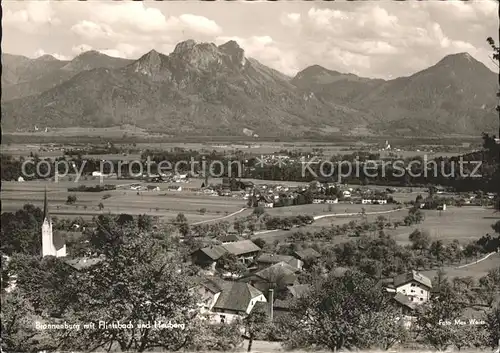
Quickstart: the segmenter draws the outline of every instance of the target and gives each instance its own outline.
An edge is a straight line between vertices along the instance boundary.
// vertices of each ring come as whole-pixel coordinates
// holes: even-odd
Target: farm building
[[[230,323],[237,319],[241,319],[250,313],[257,303],[260,302],[266,303],[266,299],[263,293],[254,287],[246,283],[240,282],[227,281],[216,278],[207,278],[200,281],[193,289],[199,293],[202,299],[199,305],[201,313],[209,317],[209,320],[214,323]]]
[[[287,255],[281,255],[270,253],[263,253],[255,259],[255,263],[258,269],[263,269],[278,263],[283,262],[295,268],[300,270],[303,264],[301,260],[295,257]]]
[[[432,287],[431,280],[427,277],[415,271],[411,271],[411,272],[400,275],[393,278],[392,284],[388,284],[387,290],[390,292],[400,293],[404,295],[408,298],[411,303],[418,304],[424,303],[429,300]]]
[[[254,243],[250,240],[243,240],[239,241],[227,243],[220,245],[214,245],[200,249],[192,253],[192,262],[197,265],[207,268],[208,267],[214,270],[217,260],[227,253],[230,253],[236,256],[242,263],[247,264],[253,262],[258,253],[261,249]]]

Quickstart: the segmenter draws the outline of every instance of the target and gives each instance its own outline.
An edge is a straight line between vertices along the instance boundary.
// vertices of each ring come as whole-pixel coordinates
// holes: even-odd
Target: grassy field
[[[463,244],[468,243],[469,241],[478,239],[488,233],[493,233],[491,226],[493,223],[500,219],[500,215],[491,209],[471,206],[469,207],[451,207],[444,211],[424,210],[425,219],[423,223],[409,227],[401,227],[395,230],[389,230],[388,233],[395,237],[396,240],[402,244],[409,244],[408,236],[413,230],[418,229],[429,232],[433,240],[441,239],[445,242],[450,242],[455,239],[459,240]]]
[[[476,280],[486,275],[492,269],[500,267],[500,254],[498,253],[491,256],[485,260],[465,267],[457,268],[460,266],[444,266],[442,269],[445,273],[448,278],[473,276]],[[434,278],[437,274],[437,270],[430,270],[421,272],[430,278]]]
[[[49,200],[52,214],[56,216],[73,218],[78,216],[91,217],[96,214],[107,213],[151,214],[166,219],[174,218],[180,212],[184,213],[190,222],[195,222],[224,216],[236,212],[245,206],[245,201],[237,198],[199,195],[189,191],[173,192],[161,190],[157,191],[141,191],[137,196],[137,191],[131,190],[127,186],[138,182],[133,180],[106,180],[106,184],[122,185],[122,189],[94,193],[90,192],[68,192],[67,188],[79,185],[97,185],[97,181],[90,181],[77,183],[65,181],[57,183],[42,181],[36,181],[20,183],[14,182],[2,182],[2,212],[8,211],[12,212],[22,208],[23,204],[30,203],[40,207],[43,205],[44,190],[47,186]],[[76,195],[78,201],[73,205],[65,205],[68,195]],[[104,208],[101,212],[98,206],[102,201]],[[102,199],[105,194],[111,195],[106,199]],[[201,214],[199,210],[205,208],[205,213]],[[166,188],[164,184],[160,184],[160,188]]]
[[[273,216],[287,216],[308,215],[314,216],[323,214],[342,213],[352,213],[361,212],[362,208],[365,208],[366,212],[379,211],[385,211],[393,209],[394,205],[370,205],[352,204],[341,203],[337,204],[332,204],[330,209],[328,204],[312,204],[284,207],[279,207],[265,210],[267,213]]]

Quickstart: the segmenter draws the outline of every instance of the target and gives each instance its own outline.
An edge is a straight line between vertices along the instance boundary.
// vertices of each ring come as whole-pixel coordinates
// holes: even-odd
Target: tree
[[[137,224],[139,229],[145,231],[150,231],[153,227],[153,217],[145,214],[138,216]]]
[[[359,348],[365,348],[375,345],[382,345],[384,340],[389,341],[388,331],[380,328],[396,322],[395,311],[391,310],[392,297],[374,280],[367,278],[362,273],[348,271],[341,278],[332,275],[325,279],[321,279],[308,294],[295,300],[292,304],[290,315],[290,319],[283,323],[286,339],[291,348],[319,347],[325,347],[331,350]]]
[[[245,230],[246,228],[245,222],[241,219],[237,219],[234,223],[233,225],[236,232],[241,236]]]
[[[421,251],[428,249],[431,241],[430,236],[428,232],[423,232],[419,230],[415,230],[409,235],[409,239],[412,243],[412,247]]]
[[[500,340],[500,306],[497,305],[496,307],[492,309],[490,313],[487,314],[486,321],[489,343],[492,348],[499,344]]]
[[[252,214],[258,217],[259,217],[265,213],[265,212],[264,208],[259,206],[260,207],[255,207],[252,212]]]
[[[263,335],[269,330],[270,326],[270,322],[269,317],[265,310],[261,307],[257,307],[252,310],[243,320],[243,324],[247,335],[249,339],[248,347],[246,352],[251,352],[252,345],[255,338],[259,335]]]
[[[77,200],[77,199],[76,195],[68,195],[67,199],[66,204],[70,205],[74,204]]]
[[[238,275],[242,273],[246,270],[246,268],[233,253],[227,253],[223,255],[217,260],[217,266],[222,269],[229,272],[229,273]]]
[[[188,237],[187,236],[190,232],[190,228],[187,222],[187,219],[183,213],[179,213],[176,218],[174,222],[177,224],[180,234],[184,237]]]
[[[120,225],[121,226],[134,224],[135,222],[133,215],[121,213],[116,219],[116,224]]]
[[[206,352],[211,351],[230,351],[235,349],[242,343],[243,339],[241,333],[241,322],[234,321],[229,324],[212,324],[204,320],[197,319],[192,324],[194,327],[194,333],[185,348],[190,351],[202,351]]]
[[[0,228],[0,241],[2,253],[10,256],[15,253],[21,253],[35,255],[39,255],[41,251],[40,231],[43,220],[43,213],[41,209],[30,204],[26,204],[19,210],[14,213],[7,212],[1,213]]]
[[[178,272],[180,268],[175,257],[168,256],[164,248],[165,244],[160,244],[157,239],[135,228],[123,227],[114,227],[101,230],[112,234],[108,238],[121,240],[110,247],[104,247],[101,251],[102,261],[76,276],[79,289],[77,297],[73,300],[70,309],[66,311],[62,319],[71,322],[82,324],[92,322],[96,323],[95,329],[82,330],[57,337],[62,343],[61,350],[82,350],[89,351],[116,346],[122,351],[133,351],[142,352],[155,348],[175,351],[185,347],[193,333],[190,324],[194,318],[196,311],[195,299],[189,290],[189,286],[184,275]],[[129,323],[134,327],[123,328],[117,332],[116,328],[97,326],[99,321]],[[153,327],[155,323],[164,323],[162,327]],[[176,326],[169,327],[169,323]]]
[[[431,345],[439,351],[443,351],[458,340],[456,325],[455,320],[460,318],[463,311],[464,307],[459,295],[453,289],[446,279],[441,279],[437,294],[433,295],[429,301],[423,304],[418,307],[416,324],[418,334],[425,342]]]
[[[1,326],[1,348],[3,352],[23,352],[36,351],[35,347],[39,346],[39,342],[37,338],[37,332],[34,326],[34,320],[35,316],[31,305],[24,295],[18,290],[14,290],[13,292],[2,295]]]
[[[465,324],[463,325],[457,325],[456,330],[455,339],[453,343],[454,346],[461,350],[464,348],[481,348],[486,346],[488,341],[487,333],[484,328],[480,325],[469,325]]]
[[[260,248],[263,249],[266,245],[266,241],[263,239],[259,237],[259,238],[254,239],[253,242],[254,243]]]
[[[433,242],[432,242],[429,249],[430,253],[436,258],[438,262],[442,262],[443,261],[444,245],[442,241],[441,240],[437,240]]]

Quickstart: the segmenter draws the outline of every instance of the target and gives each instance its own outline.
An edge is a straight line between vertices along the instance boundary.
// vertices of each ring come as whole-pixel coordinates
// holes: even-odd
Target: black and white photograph
[[[1,263],[1,353],[168,352],[242,352],[430,353],[435,352],[500,353],[500,13],[498,0],[356,1],[223,1],[3,0],[2,5],[1,72],[1,200],[0,241]]]

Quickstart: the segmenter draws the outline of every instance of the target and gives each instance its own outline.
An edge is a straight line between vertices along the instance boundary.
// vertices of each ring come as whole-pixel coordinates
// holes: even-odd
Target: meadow
[[[401,244],[409,244],[408,238],[410,233],[416,229],[428,232],[433,240],[441,240],[446,243],[456,239],[462,244],[468,243],[469,241],[476,240],[488,233],[492,234],[493,232],[491,225],[500,219],[500,215],[491,209],[473,206],[466,206],[462,207],[450,207],[445,211],[427,210],[423,210],[425,219],[421,224],[417,224],[409,227],[403,227],[393,230],[388,230],[387,233],[391,235]]]
[[[95,215],[108,212],[113,214],[126,213],[137,215],[142,214],[148,214],[166,219],[174,218],[179,213],[184,213],[189,222],[193,222],[222,217],[235,212],[245,207],[245,201],[237,198],[200,195],[189,191],[166,191],[166,184],[158,184],[161,191],[142,191],[138,192],[129,188],[131,184],[141,183],[135,180],[120,180],[106,179],[104,184],[113,184],[118,186],[117,190],[98,192],[68,192],[68,188],[80,185],[97,185],[99,181],[82,181],[78,183],[66,181],[56,183],[47,181],[13,182],[2,182],[2,212],[8,211],[15,212],[28,202],[40,207],[43,203],[44,191],[46,187],[51,209],[51,214],[55,216],[74,218],[81,215],[86,218],[90,218]],[[67,205],[66,200],[69,195],[75,195],[77,200],[73,205]],[[102,201],[104,208],[100,211],[98,206]],[[103,195],[109,195],[108,198],[103,199]],[[205,209],[204,213],[199,211]]]

